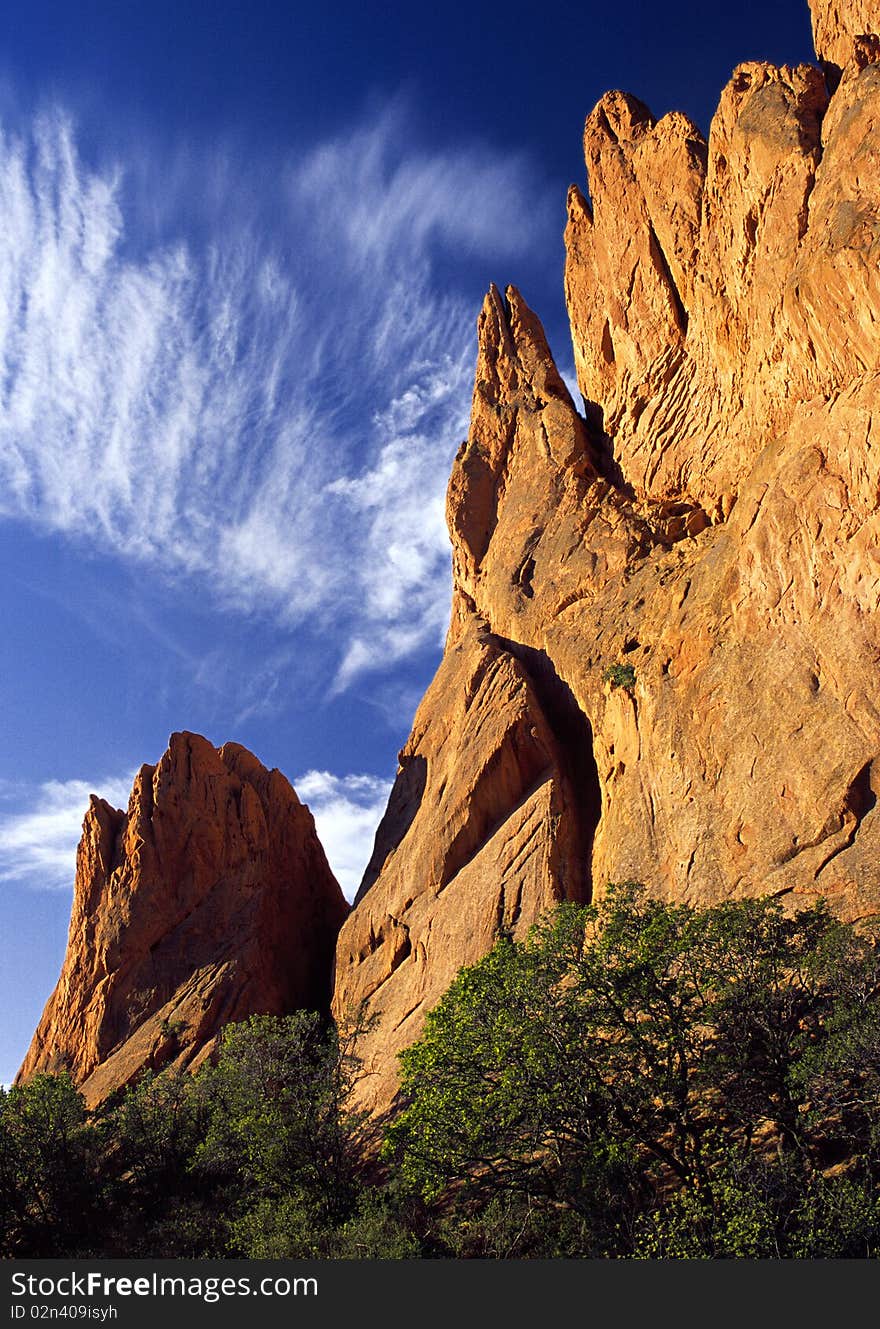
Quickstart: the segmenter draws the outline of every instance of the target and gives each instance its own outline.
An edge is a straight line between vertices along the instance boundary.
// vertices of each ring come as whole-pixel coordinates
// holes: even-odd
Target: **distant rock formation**
[[[570,191],[565,287],[584,414],[578,412],[551,358],[540,324],[516,290],[490,290],[482,310],[471,431],[455,462],[447,502],[454,563],[454,607],[445,658],[420,707],[358,903],[338,938],[334,1010],[364,1001],[380,1019],[366,1043],[362,1103],[381,1112],[394,1097],[395,1053],[418,1036],[424,1015],[461,965],[479,958],[502,926],[521,931],[555,899],[585,898],[612,880],[640,878],[658,895],[703,903],[772,891],[805,902],[824,895],[848,919],[880,912],[880,65],[876,4],[813,0],[817,49],[827,68],[741,64],[724,91],[707,140],[679,113],[656,121],[641,101],[621,92],[608,93],[587,119],[584,140],[590,192]]]
[[[268,771],[244,747],[228,743],[218,750],[197,734],[177,733],[157,766],[144,765],[135,779],[127,814],[92,796],[80,842],[68,946],[63,968],[18,1077],[21,1081],[38,1071],[69,1070],[92,1106],[132,1080],[143,1067],[196,1066],[208,1056],[223,1025],[255,1013],[285,1013],[297,1008],[328,1008],[333,946],[348,908],[316,836],[312,816],[279,770]]]

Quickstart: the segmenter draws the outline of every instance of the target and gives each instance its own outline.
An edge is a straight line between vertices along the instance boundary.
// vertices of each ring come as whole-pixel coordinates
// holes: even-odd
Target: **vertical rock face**
[[[810,200],[823,152],[820,130],[828,99],[824,74],[810,65],[792,68],[755,63],[739,65],[723,94],[706,143],[686,118],[671,114],[655,124],[647,108],[618,92],[606,95],[588,119],[584,136],[592,209],[572,190],[567,231],[566,293],[581,391],[603,426],[624,479],[641,495],[664,498],[686,496],[723,517],[769,430],[784,425],[793,400],[811,390],[839,384],[842,366],[819,365],[805,329],[794,344],[788,309],[804,310],[801,281],[822,238],[820,223],[810,231]]]
[[[830,104],[823,71],[811,66],[740,65],[724,90],[706,143],[683,116],[666,116],[656,124],[645,106],[622,93],[608,93],[587,120],[584,140],[592,204],[576,189],[571,190],[567,233],[566,289],[580,389],[603,428],[623,478],[641,496],[698,501],[711,515],[725,516],[765,443],[785,430],[799,404],[813,397],[831,398],[878,365],[880,333],[875,315],[878,297],[877,131],[880,42],[860,26],[876,16],[866,4],[844,27],[839,6],[814,9],[817,28],[835,32],[833,52],[842,58],[843,76]]]
[[[396,1051],[416,1037],[425,1011],[438,1001],[461,965],[474,962],[491,947],[499,928],[520,929],[567,894],[582,899],[586,892],[585,869],[589,846],[580,843],[575,785],[564,731],[552,692],[554,684],[475,621],[468,624],[449,651],[417,715],[413,733],[400,758],[400,772],[378,842],[381,847],[367,874],[375,878],[350,916],[337,957],[335,1010],[340,1018],[363,1002],[381,1019],[359,1048],[364,1060],[361,1095],[371,1107],[386,1107],[393,1096],[397,1080]]]
[[[700,209],[706,171],[707,145],[696,127],[684,115],[673,113],[656,122],[646,106],[630,95],[614,91],[603,98],[586,122],[583,145],[589,173],[592,205],[575,186],[570,190],[567,242],[566,291],[569,308],[576,314],[574,346],[580,389],[589,400],[604,405],[609,421],[627,406],[636,386],[661,388],[673,365],[679,364],[694,300],[694,259],[700,230]]]
[[[848,919],[880,912],[880,616],[880,212],[880,69],[874,8],[814,4],[819,54],[842,69],[839,80],[812,66],[741,65],[723,93],[707,139],[682,115],[655,120],[641,101],[622,93],[607,94],[587,119],[584,141],[590,192],[570,191],[565,286],[584,415],[576,410],[555,368],[538,321],[516,290],[490,291],[482,310],[471,431],[456,460],[447,498],[455,584],[447,654],[418,714],[360,899],[339,936],[335,1009],[364,1000],[380,1021],[370,1037],[363,1101],[380,1110],[393,1100],[393,1054],[418,1035],[424,1013],[459,967],[487,949],[499,926],[523,928],[553,900],[599,892],[610,879],[639,878],[660,895],[703,903],[771,891],[805,902],[824,895]],[[628,665],[629,684],[615,687],[610,665]]]
[[[253,1013],[283,1013],[300,1007],[327,1008],[334,941],[348,908],[317,839],[311,815],[279,770],[267,771],[247,750],[234,743],[216,749],[200,736],[180,732],[156,766],[143,766],[135,779],[127,814],[93,797],[86,815],[80,844],[67,954],[56,989],[50,998],[18,1078],[25,1079],[38,1070],[69,1070],[92,1105],[129,1081],[144,1067],[195,1066],[208,1055],[222,1026]]]
[[[541,537],[540,521],[569,489],[579,494],[595,472],[585,428],[552,361],[540,323],[513,289],[506,302],[494,287],[485,300],[479,323],[480,344],[470,437],[458,456],[449,489],[448,516],[454,544],[456,596],[445,658],[419,709],[356,906],[343,929],[337,951],[334,1008],[340,1018],[363,1001],[379,1021],[363,1042],[362,1102],[380,1111],[390,1104],[397,1081],[396,1052],[417,1037],[425,1011],[436,1003],[462,965],[474,962],[490,948],[499,928],[522,930],[561,898],[588,898],[590,843],[598,815],[599,792],[587,723],[546,653],[507,637],[507,618],[490,619],[476,608],[489,550],[509,547],[516,563],[503,573],[510,598],[526,604],[533,593],[531,549]]]

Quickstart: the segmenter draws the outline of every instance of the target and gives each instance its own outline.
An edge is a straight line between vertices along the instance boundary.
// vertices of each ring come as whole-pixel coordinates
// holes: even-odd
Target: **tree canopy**
[[[461,973],[427,1020],[422,1039],[402,1053],[402,1106],[388,1133],[386,1151],[409,1186],[431,1203],[444,1202],[471,1216],[493,1201],[525,1216],[519,1247],[546,1242],[547,1231],[564,1220],[560,1242],[574,1242],[579,1253],[666,1252],[666,1229],[698,1224],[706,1254],[794,1251],[804,1246],[809,1211],[847,1204],[874,1217],[860,1219],[863,1241],[876,1241],[876,1129],[878,1118],[878,952],[871,940],[836,920],[824,904],[791,913],[771,898],[727,903],[707,909],[649,899],[636,884],[610,887],[599,904],[564,905],[520,942],[503,935],[487,957]],[[763,1239],[718,1235],[731,1215],[754,1209],[762,1206]],[[789,1235],[794,1192],[805,1216]],[[825,1174],[845,1159],[845,1173],[836,1180]]]
[[[836,919],[824,904],[794,911],[772,898],[723,903],[707,909],[653,899],[634,883],[624,883],[590,906],[562,905],[521,938],[502,933],[486,957],[461,972],[426,1021],[421,1038],[401,1055],[401,1090],[378,1161],[350,1096],[358,1072],[357,1027],[343,1032],[314,1013],[254,1017],[227,1028],[213,1060],[196,1072],[147,1072],[94,1115],[68,1076],[40,1075],[0,1094],[0,1254],[9,1257],[82,1256],[300,1258],[528,1257],[771,1258],[865,1257],[880,1254],[880,958],[873,938]]]

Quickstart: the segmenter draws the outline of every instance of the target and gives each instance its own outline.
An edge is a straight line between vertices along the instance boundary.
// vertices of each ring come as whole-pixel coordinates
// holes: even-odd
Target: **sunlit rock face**
[[[78,853],[75,889],[67,952],[59,981],[46,1007],[19,1077],[24,1080],[37,1071],[69,1070],[92,1106],[134,1079],[141,1070],[171,1065],[194,1068],[209,1055],[224,1024],[257,1013],[281,1014],[298,1008],[327,1009],[334,942],[348,908],[315,834],[313,818],[279,770],[268,770],[244,748],[232,743],[217,749],[196,734],[178,733],[157,765],[140,768],[126,813],[94,797],[86,814]]]
[[[849,63],[853,56],[855,45],[860,37],[880,32],[880,11],[876,0],[809,0],[812,20],[815,50],[820,60],[841,70]]]
[[[824,896],[850,920],[880,911],[880,617],[880,209],[880,48],[874,4],[816,3],[813,8],[818,53],[828,68],[742,64],[724,90],[707,141],[684,115],[657,120],[634,96],[609,92],[587,118],[584,138],[589,190],[570,192],[565,286],[582,407],[576,407],[552,360],[540,323],[515,289],[490,290],[482,309],[471,431],[455,462],[447,501],[454,562],[454,605],[445,658],[420,707],[359,900],[338,938],[334,1008],[340,1014],[363,1000],[379,1020],[365,1042],[361,1101],[382,1112],[394,1098],[396,1052],[419,1035],[425,1013],[461,965],[478,959],[503,927],[520,933],[556,899],[586,899],[610,881],[637,877],[660,896],[703,903],[774,891],[800,904]]]

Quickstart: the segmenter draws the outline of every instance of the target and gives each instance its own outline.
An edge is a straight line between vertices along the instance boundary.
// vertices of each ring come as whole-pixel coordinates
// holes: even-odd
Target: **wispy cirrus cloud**
[[[63,781],[51,780],[32,787],[25,787],[6,782],[0,792],[0,881],[15,881],[35,889],[48,890],[70,890],[73,884],[77,849],[90,793],[97,792],[115,806],[127,807],[134,771],[125,775],[91,782],[79,779]]]
[[[154,225],[139,215],[145,172],[160,175],[161,162],[85,166],[72,123],[58,111],[42,114],[27,131],[0,136],[0,512],[205,586],[222,606],[270,615],[286,624],[324,622],[337,690],[380,661],[386,664],[440,638],[448,609],[448,549],[442,508],[450,461],[466,427],[472,374],[474,309],[470,299],[442,284],[437,265],[453,252],[510,258],[531,246],[547,215],[524,160],[472,145],[444,152],[414,148],[407,139],[405,109],[397,106],[294,159],[254,167],[216,153],[201,166],[195,153]],[[199,217],[188,222],[186,190],[201,198]]]

